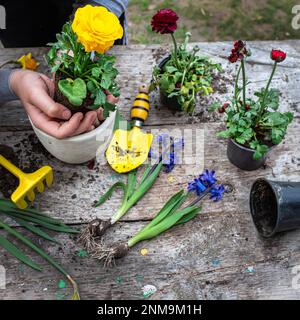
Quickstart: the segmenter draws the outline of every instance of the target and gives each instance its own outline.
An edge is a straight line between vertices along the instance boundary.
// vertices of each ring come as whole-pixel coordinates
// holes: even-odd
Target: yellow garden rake
[[[44,180],[49,188],[53,182],[53,169],[49,166],[45,166],[33,173],[28,174],[23,172],[15,166],[0,154],[0,164],[15,176],[19,179],[19,186],[12,195],[11,199],[20,209],[24,209],[28,206],[25,197],[31,202],[33,202],[35,198],[35,194],[34,189],[36,188],[39,193],[44,192]]]

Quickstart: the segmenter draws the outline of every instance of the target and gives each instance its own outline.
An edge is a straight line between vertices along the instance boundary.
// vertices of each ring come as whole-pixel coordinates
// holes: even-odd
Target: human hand
[[[46,76],[42,74],[30,71],[20,70],[13,72],[10,78],[10,85],[15,94],[20,98],[25,109],[35,126],[50,135],[60,139],[77,135],[94,129],[103,119],[103,114],[102,109],[95,111],[89,111],[84,115],[80,112],[73,115],[71,113],[67,108],[53,100],[54,92],[54,83]],[[115,103],[119,100],[117,99],[107,92],[107,98],[110,103]]]

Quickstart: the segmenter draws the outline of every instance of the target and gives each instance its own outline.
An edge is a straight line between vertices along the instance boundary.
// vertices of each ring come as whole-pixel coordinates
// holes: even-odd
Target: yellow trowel
[[[44,180],[49,188],[53,184],[53,169],[49,166],[45,166],[33,173],[28,174],[23,172],[15,166],[0,154],[0,164],[19,179],[19,185],[15,192],[12,194],[11,199],[20,209],[24,209],[27,207],[27,203],[25,197],[31,202],[34,202],[35,196],[34,189],[37,188],[37,191],[41,193],[44,191],[44,186],[43,182]]]
[[[139,92],[134,101],[131,111],[132,129],[128,131],[120,129],[116,130],[107,150],[106,151],[106,158],[111,167],[118,173],[127,173],[137,168],[146,161],[152,142],[153,138],[152,134],[144,133],[141,129],[144,122],[147,119],[150,108],[149,97],[148,93],[149,89],[147,85],[143,85],[139,88]]]

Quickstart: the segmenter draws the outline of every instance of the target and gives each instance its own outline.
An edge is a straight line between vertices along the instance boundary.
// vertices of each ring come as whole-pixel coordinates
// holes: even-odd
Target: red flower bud
[[[223,106],[218,109],[219,114],[220,113],[224,113],[227,108],[228,108],[229,104],[230,103],[224,103]]]
[[[176,31],[177,27],[177,22],[179,18],[176,13],[176,12],[170,9],[161,9],[153,16],[151,24],[152,26],[152,30],[158,33],[164,34],[173,33]]]
[[[178,90],[179,89],[181,88],[181,83],[179,82],[177,82],[175,86]]]
[[[286,58],[286,53],[280,50],[274,50],[274,48],[271,52],[271,58],[272,60],[277,62],[278,63],[279,63],[285,60]]]
[[[246,104],[246,107],[245,107],[248,112],[251,108],[250,104]]]
[[[228,58],[228,59],[231,63],[235,63],[239,60],[245,59],[243,58],[248,55],[248,51],[246,48],[246,43],[241,40],[237,40],[239,41],[234,42],[234,47],[231,51],[231,55]]]

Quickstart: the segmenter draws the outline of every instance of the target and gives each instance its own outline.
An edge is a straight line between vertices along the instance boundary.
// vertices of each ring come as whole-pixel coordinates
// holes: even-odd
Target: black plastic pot
[[[282,182],[272,181],[265,179],[257,179],[251,188],[250,197],[250,208],[253,221],[256,228],[261,236],[268,238],[274,236],[276,233],[300,228],[300,182]]]
[[[160,90],[160,100],[162,104],[163,105],[168,108],[174,111],[181,111],[182,109],[182,108],[178,101],[177,97],[168,98],[167,94],[166,94]],[[163,59],[162,60],[158,65],[158,67],[162,70],[165,65],[169,60],[171,56],[169,55]]]
[[[237,167],[243,170],[250,171],[256,170],[263,166],[265,163],[268,153],[264,155],[261,159],[257,160],[254,160],[253,157],[255,151],[249,148],[247,148],[239,144],[232,139],[228,139],[227,152],[227,156],[230,162],[236,166]]]

